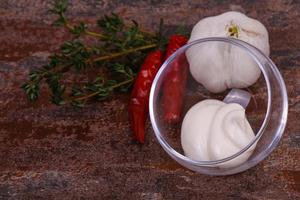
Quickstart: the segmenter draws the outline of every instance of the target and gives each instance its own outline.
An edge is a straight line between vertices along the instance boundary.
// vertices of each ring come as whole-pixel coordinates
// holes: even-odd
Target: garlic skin
[[[255,135],[245,115],[245,109],[237,103],[231,103],[227,104],[221,101],[208,99],[200,102],[194,105],[186,114],[183,121],[181,131],[181,144],[186,156],[194,160],[201,161],[208,161],[224,159],[237,153],[248,145],[255,137]],[[256,146],[255,142],[247,151],[235,158],[224,163],[216,165],[221,168],[235,167],[245,162],[251,155]]]
[[[193,46],[186,52],[187,59],[190,65],[190,71],[195,80],[204,85],[210,92],[217,93],[225,91],[228,88],[245,88],[255,83],[259,77],[261,72],[259,67],[251,56],[247,52],[236,46],[220,42],[212,42],[205,44],[201,44]],[[262,51],[267,56],[269,56],[270,50],[268,32],[264,25],[257,20],[248,17],[242,13],[231,11],[233,12],[227,12],[220,15],[205,18],[201,20],[194,26],[188,43],[198,39],[212,37],[230,37],[242,40],[254,46]]]

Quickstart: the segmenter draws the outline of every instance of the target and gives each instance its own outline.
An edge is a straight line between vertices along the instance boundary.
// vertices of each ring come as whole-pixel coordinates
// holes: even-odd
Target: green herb
[[[106,15],[97,21],[98,28],[100,28],[100,32],[94,32],[89,30],[87,25],[83,22],[76,24],[72,24],[66,16],[66,12],[68,7],[68,0],[58,0],[52,5],[51,12],[58,16],[53,25],[66,27],[74,37],[73,40],[65,42],[61,45],[60,51],[50,56],[48,64],[41,67],[30,72],[27,82],[21,86],[31,101],[36,101],[39,96],[40,85],[45,83],[48,87],[51,94],[51,101],[58,105],[70,104],[77,107],[83,107],[90,98],[100,101],[106,99],[115,91],[126,92],[132,84],[143,60],[147,53],[158,46],[161,40],[161,34],[154,34],[140,29],[138,23],[134,21],[127,23],[116,14]],[[85,83],[75,83],[70,85],[62,83],[67,73],[74,71],[78,74],[86,73],[88,68],[96,68],[93,70],[100,70],[96,80]],[[99,42],[94,46],[90,46],[86,44],[84,38],[85,36],[98,38]]]

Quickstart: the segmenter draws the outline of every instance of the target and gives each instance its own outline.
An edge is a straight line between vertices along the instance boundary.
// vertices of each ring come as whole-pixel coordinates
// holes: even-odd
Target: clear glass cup
[[[278,144],[282,136],[287,121],[288,105],[288,99],[285,84],[281,75],[274,63],[258,49],[251,45],[242,41],[231,38],[219,38],[210,38],[200,39],[187,44],[179,49],[165,61],[155,78],[151,90],[149,104],[150,117],[153,129],[158,141],[163,148],[172,158],[185,167],[197,172],[210,175],[228,175],[238,173],[246,170],[254,166],[267,157],[274,149]],[[246,109],[246,116],[255,134],[255,138],[246,146],[238,152],[226,158],[219,160],[193,160],[185,156],[181,144],[181,126],[183,118],[187,111],[196,103],[205,99],[216,99],[223,100],[230,90],[218,94],[211,93],[201,84],[194,80],[193,76],[189,73],[187,80],[185,89],[180,99],[183,103],[181,117],[178,123],[170,123],[165,120],[164,115],[164,102],[162,102],[162,96],[165,90],[163,86],[164,81],[172,70],[179,63],[184,67],[189,68],[189,63],[186,58],[186,52],[194,47],[209,48],[215,45],[221,46],[224,50],[230,48],[236,51],[241,51],[245,54],[257,64],[262,72],[260,78],[251,86],[243,89],[251,93],[252,96],[249,104]],[[226,167],[219,167],[242,155],[251,148],[255,148],[248,160],[236,166]],[[209,55],[209,59],[213,62],[216,55]],[[236,62],[243,64],[243,60],[236,59]],[[206,59],[208,59],[208,55],[206,53]],[[179,101],[179,99],[174,99],[174,101]],[[177,88],[169,88],[175,90]]]

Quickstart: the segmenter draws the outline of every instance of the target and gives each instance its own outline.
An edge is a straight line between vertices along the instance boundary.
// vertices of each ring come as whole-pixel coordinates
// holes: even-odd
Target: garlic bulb
[[[187,59],[190,65],[190,71],[195,80],[202,84],[211,92],[217,93],[225,90],[228,88],[242,88],[247,87],[255,83],[259,77],[261,72],[258,66],[252,57],[242,49],[233,45],[221,42],[211,42],[207,44],[201,44],[193,46],[186,52]],[[265,55],[269,56],[270,51],[268,33],[264,25],[258,21],[238,12],[227,12],[217,16],[204,18],[197,23],[193,28],[189,42],[191,42],[198,39],[210,37],[230,37],[239,39],[253,45],[262,51]]]

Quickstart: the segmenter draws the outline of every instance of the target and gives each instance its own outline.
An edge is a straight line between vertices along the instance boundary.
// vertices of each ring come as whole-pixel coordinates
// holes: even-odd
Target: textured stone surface
[[[224,177],[211,177],[192,172],[181,167],[168,157],[152,134],[152,130],[148,124],[146,145],[138,146],[131,140],[126,107],[128,96],[116,96],[111,100],[90,105],[81,112],[68,107],[57,107],[48,103],[46,94],[37,104],[29,104],[19,86],[25,79],[30,69],[37,67],[46,62],[47,56],[56,49],[60,43],[69,36],[64,30],[50,27],[53,17],[47,10],[50,0],[1,0],[0,7],[0,165],[0,199],[203,199],[300,199],[300,125],[299,120],[300,102],[300,0],[244,1],[191,1],[169,0],[165,1],[151,0],[152,1],[106,0],[101,1],[91,0],[82,1],[73,0],[68,15],[92,24],[104,13],[115,12],[128,19],[133,18],[149,30],[158,25],[159,18],[163,17],[170,30],[180,22],[190,26],[203,17],[231,10],[239,10],[263,22],[269,30],[271,46],[271,56],[280,69],[286,82],[289,96],[289,119],[285,133],[277,149],[265,160],[255,167],[241,174]]]

